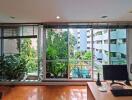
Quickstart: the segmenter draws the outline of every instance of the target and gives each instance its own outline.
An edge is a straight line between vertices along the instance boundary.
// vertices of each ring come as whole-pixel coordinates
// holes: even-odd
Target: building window
[[[96,40],[97,44],[102,44],[102,40],[97,40],[97,42]]]
[[[110,44],[117,44],[117,39],[111,39],[110,42]]]
[[[126,43],[126,39],[122,39],[122,43]]]
[[[117,53],[115,52],[110,52],[110,57],[117,57]]]
[[[108,40],[104,40],[104,44],[108,44]]]
[[[102,50],[99,50],[99,53],[102,53]]]
[[[111,33],[113,31],[116,31],[116,29],[110,29]]]
[[[108,51],[104,51],[107,56],[109,55],[109,52]]]
[[[90,49],[90,47],[87,47],[87,49]]]
[[[97,35],[102,35],[102,31],[99,31],[95,33],[97,37]]]
[[[121,58],[125,58],[126,60],[126,55],[121,53]]]

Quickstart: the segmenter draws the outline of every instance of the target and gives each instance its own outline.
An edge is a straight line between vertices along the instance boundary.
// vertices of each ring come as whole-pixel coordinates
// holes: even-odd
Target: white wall
[[[127,35],[128,39],[128,69],[129,73],[129,77],[132,81],[132,73],[130,71],[130,65],[132,67],[131,63],[132,65],[132,29],[128,29],[128,35],[127,33],[128,37]]]

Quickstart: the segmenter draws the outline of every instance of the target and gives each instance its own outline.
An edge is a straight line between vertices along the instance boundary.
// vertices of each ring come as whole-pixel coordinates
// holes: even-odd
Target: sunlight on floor
[[[16,86],[14,87],[8,87],[3,89],[3,93],[2,100],[87,100],[87,86]]]

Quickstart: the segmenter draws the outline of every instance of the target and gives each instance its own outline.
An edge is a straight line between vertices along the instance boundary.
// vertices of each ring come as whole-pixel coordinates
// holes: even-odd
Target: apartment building
[[[90,59],[93,61],[93,65],[95,70],[101,70],[101,74],[102,72],[102,65],[105,64],[126,64],[127,62],[126,55],[127,55],[126,38],[126,29],[77,29],[75,30],[74,28],[74,35],[77,41],[77,42],[74,48],[74,52],[80,51],[78,52],[86,52],[88,51],[92,53],[93,55],[93,59]]]

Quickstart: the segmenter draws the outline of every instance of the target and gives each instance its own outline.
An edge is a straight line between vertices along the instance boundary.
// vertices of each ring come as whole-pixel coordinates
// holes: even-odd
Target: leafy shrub
[[[26,62],[24,59],[21,59],[20,55],[16,54],[18,55],[13,55],[5,56],[3,60],[1,70],[5,77],[10,80],[13,79],[19,79],[23,77],[21,76],[25,74],[26,71],[27,73]]]

